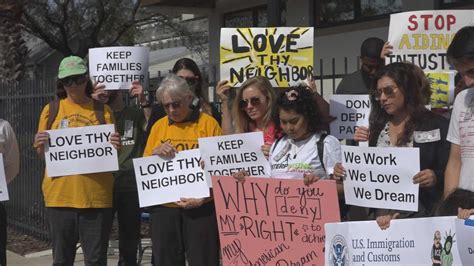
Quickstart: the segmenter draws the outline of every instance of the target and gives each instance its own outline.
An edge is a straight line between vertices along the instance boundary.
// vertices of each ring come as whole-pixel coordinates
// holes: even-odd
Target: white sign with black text
[[[457,247],[461,244],[460,232],[455,232],[455,217],[433,217],[431,218],[401,219],[392,220],[387,230],[381,230],[375,221],[332,223],[325,224],[326,239],[325,244],[325,265],[423,265],[474,265],[472,264],[462,264]]]
[[[198,138],[201,153],[205,166],[206,177],[210,188],[212,185],[211,176],[229,176],[244,169],[251,177],[269,177],[271,173],[269,163],[262,152],[261,147],[264,143],[263,132],[253,132],[251,133],[236,134],[216,137]]]
[[[203,171],[200,165],[200,153],[197,148],[192,150],[181,151],[176,154],[174,158],[162,158],[158,156],[152,156],[133,159],[133,162],[137,185],[140,207],[144,207],[163,204],[178,201],[182,198],[202,198],[209,197],[210,193]]]
[[[117,151],[110,142],[110,135],[116,131],[113,124],[83,127],[48,130],[49,136],[49,140],[46,146],[45,158],[48,177],[66,176],[71,175],[116,171],[119,169],[118,162]]]
[[[5,171],[3,159],[3,155],[4,154],[0,153],[0,201],[8,201],[9,199],[8,189],[7,187]]]
[[[149,51],[149,47],[105,47],[89,49],[89,70],[91,79],[99,83],[105,84],[107,90],[127,90],[131,87],[131,83],[136,80],[140,81],[145,88],[148,81]]]
[[[347,204],[365,207],[413,211],[418,211],[418,202],[419,184],[413,184],[413,176],[420,171],[419,148],[381,147],[364,147],[348,146],[342,145],[342,163],[346,171],[345,181],[343,182],[345,198]]]
[[[330,131],[332,135],[339,139],[353,139],[353,136],[357,127],[362,126],[368,127],[370,110],[370,102],[369,95],[332,95],[330,99],[330,115],[336,118],[336,120],[332,121],[330,125]]]

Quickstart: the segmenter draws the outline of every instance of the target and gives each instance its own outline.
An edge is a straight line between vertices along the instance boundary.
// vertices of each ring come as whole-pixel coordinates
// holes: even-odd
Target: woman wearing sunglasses
[[[264,144],[262,148],[265,155],[268,156],[271,144],[281,135],[281,131],[277,124],[277,119],[276,96],[275,91],[268,79],[264,77],[254,77],[245,81],[238,89],[231,109],[228,107],[228,90],[231,88],[227,81],[222,81],[217,84],[217,93],[222,103],[221,109],[222,111],[222,119],[223,135],[229,134],[262,131],[264,135]]]
[[[319,107],[314,104],[314,95],[306,86],[292,87],[279,95],[277,103],[280,124],[283,132],[283,136],[275,141],[270,150],[269,160],[273,177],[292,179],[303,179],[305,184],[309,185],[318,180],[328,178],[333,172],[334,165],[341,160],[341,150],[339,141],[335,137],[326,134],[322,127],[324,119],[320,112]],[[242,182],[247,174],[243,171],[242,171],[233,176]]]
[[[183,198],[178,202],[151,207],[151,226],[154,260],[159,265],[184,266],[186,258],[190,266],[197,265],[219,265],[219,247],[217,225],[214,206],[211,198],[193,199]],[[217,136],[221,135],[221,129],[216,120],[209,115],[192,106],[192,102],[195,97],[193,92],[185,80],[171,73],[161,84],[157,91],[157,99],[168,115],[156,122],[152,128],[144,152],[144,156],[157,155],[163,157],[173,157],[179,151],[188,150],[198,148],[198,138]]]
[[[221,121],[221,115],[217,108],[209,103],[205,95],[204,86],[204,79],[202,74],[199,68],[195,62],[191,59],[187,58],[181,58],[173,65],[172,73],[186,80],[190,88],[194,93],[195,99],[192,103],[193,108],[197,108],[210,115],[214,117],[218,121],[219,125]],[[161,105],[153,105],[147,128],[147,135],[148,135],[154,123],[166,115],[165,111]]]
[[[420,147],[420,172],[413,177],[413,183],[420,185],[418,212],[411,212],[395,210],[377,209],[375,213],[378,225],[383,229],[389,228],[391,218],[423,217],[430,215],[435,204],[442,196],[444,180],[444,172],[449,154],[449,144],[446,140],[448,125],[447,119],[436,114],[425,108],[431,93],[429,83],[420,68],[410,63],[394,63],[386,66],[377,73],[372,88],[370,98],[372,107],[369,119],[369,128],[359,127],[356,131],[354,137],[355,141],[369,141],[369,146],[384,147]],[[335,178],[341,178],[345,176],[345,170],[341,164],[337,164],[335,168]]]
[[[79,239],[80,239],[86,265],[106,265],[109,234],[112,223],[112,201],[113,179],[112,173],[80,174],[50,178],[45,171],[42,187],[49,223],[50,233],[53,249],[53,265],[73,265],[76,252],[76,246]],[[85,63],[80,57],[70,56],[63,59],[59,67],[57,91],[59,102],[55,108],[53,102],[44,107],[39,120],[38,132],[35,136],[34,145],[38,154],[44,159],[45,145],[50,135],[45,130],[54,129],[80,127],[98,125],[102,123],[113,124],[112,110],[107,106],[102,105],[100,118],[95,107],[97,103],[90,98],[93,89],[92,84],[87,74],[87,68]],[[120,137],[118,133],[112,133],[110,139],[115,148],[120,147]],[[55,115],[50,109],[56,109]]]

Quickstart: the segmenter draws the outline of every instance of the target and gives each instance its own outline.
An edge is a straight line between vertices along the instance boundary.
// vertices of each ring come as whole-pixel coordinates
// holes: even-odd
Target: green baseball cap
[[[59,66],[58,74],[58,78],[61,79],[68,77],[68,76],[79,75],[87,73],[87,68],[84,60],[81,58],[77,56],[69,56],[64,58],[61,62]]]

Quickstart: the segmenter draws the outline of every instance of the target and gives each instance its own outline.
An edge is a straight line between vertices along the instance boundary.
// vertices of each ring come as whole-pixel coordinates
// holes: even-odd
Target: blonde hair
[[[258,76],[251,78],[245,81],[237,91],[232,108],[232,115],[234,122],[235,133],[244,133],[250,131],[250,124],[254,123],[244,110],[241,110],[239,104],[242,99],[244,90],[249,87],[252,86],[258,89],[267,99],[267,111],[263,118],[263,125],[265,129],[277,116],[276,98],[276,94],[270,82],[267,78]]]

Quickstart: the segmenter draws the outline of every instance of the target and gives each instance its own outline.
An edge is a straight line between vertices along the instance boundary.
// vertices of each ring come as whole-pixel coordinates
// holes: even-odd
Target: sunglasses
[[[77,85],[84,83],[87,79],[88,78],[84,75],[73,75],[75,76],[71,76],[61,79],[60,78],[60,82],[65,86],[72,86],[73,84],[73,83]]]
[[[182,102],[172,102],[170,103],[164,104],[162,105],[165,110],[169,110],[172,106],[173,109],[177,109],[181,108],[182,104]]]
[[[186,81],[189,86],[193,86],[197,84],[198,82],[198,78],[194,77],[181,77],[186,80]]]
[[[380,100],[382,93],[387,97],[393,97],[395,93],[395,90],[399,88],[398,87],[391,85],[384,87],[376,89],[376,90],[374,93],[375,98],[377,101]]]
[[[260,105],[261,103],[261,101],[259,97],[252,97],[252,98],[244,100],[243,98],[239,103],[239,106],[241,110],[245,109],[248,107],[248,103],[249,104],[254,107],[256,107]]]

